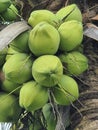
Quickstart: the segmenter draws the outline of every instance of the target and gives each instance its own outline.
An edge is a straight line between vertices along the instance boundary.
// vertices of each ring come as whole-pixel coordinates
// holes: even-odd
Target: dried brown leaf
[[[98,41],[98,27],[96,25],[89,23],[88,24],[87,22],[86,27],[84,30],[84,35],[88,37]]]
[[[96,16],[91,18],[91,20],[93,20],[98,21],[98,15],[96,15]]]

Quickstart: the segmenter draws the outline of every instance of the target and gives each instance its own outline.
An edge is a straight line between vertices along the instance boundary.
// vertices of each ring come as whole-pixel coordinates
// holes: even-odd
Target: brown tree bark
[[[77,110],[73,109],[72,108],[71,115],[72,113],[71,118],[71,126],[72,130],[74,129],[75,130],[98,130],[98,47],[97,42],[93,41],[94,42],[89,42],[85,44],[85,53],[89,60],[89,70],[81,77],[82,83],[80,83],[80,88],[81,86],[80,91],[81,91],[79,101],[80,99],[80,101],[83,105],[82,107],[77,101],[74,105],[78,108],[79,112]]]

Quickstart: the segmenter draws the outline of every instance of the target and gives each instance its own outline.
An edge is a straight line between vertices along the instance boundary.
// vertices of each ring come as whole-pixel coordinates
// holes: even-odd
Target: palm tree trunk
[[[82,79],[83,83],[80,83],[80,88],[81,86],[80,91],[81,91],[79,101],[80,99],[80,102],[84,105],[82,106],[78,103],[77,102],[74,104],[78,109],[79,111],[76,110],[72,108],[71,114],[72,112],[71,119],[71,124],[72,130],[74,129],[75,130],[98,130],[98,47],[97,43],[90,43],[90,42],[85,45],[86,46],[85,48],[85,52],[89,60],[89,69],[85,75],[83,75]]]

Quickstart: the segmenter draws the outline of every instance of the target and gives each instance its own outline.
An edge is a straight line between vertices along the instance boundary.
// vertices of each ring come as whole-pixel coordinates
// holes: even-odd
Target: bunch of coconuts
[[[0,0],[0,21],[10,21],[8,22],[16,20],[18,16],[18,10],[12,2],[11,0]]]
[[[80,11],[76,4],[72,4],[61,9],[55,14],[48,10],[36,10],[31,13],[27,23],[31,26],[31,30],[26,31],[22,33],[11,42],[7,49],[6,53],[6,57],[3,57],[4,62],[2,64],[2,70],[4,74],[5,78],[2,84],[1,88],[4,92],[2,92],[0,98],[0,105],[2,102],[2,109],[0,109],[0,121],[14,121],[10,118],[7,112],[7,116],[3,115],[7,109],[11,110],[9,106],[11,101],[14,100],[11,96],[17,95],[15,96],[19,98],[19,106],[17,103],[17,108],[18,114],[22,108],[29,112],[33,113],[40,109],[42,109],[43,114],[47,122],[47,130],[55,130],[56,122],[51,118],[53,115],[50,110],[51,108],[50,98],[53,99],[53,102],[58,105],[69,105],[79,98],[79,90],[78,85],[73,76],[78,76],[88,69],[88,61],[85,55],[79,49],[82,44],[83,34],[82,16]],[[16,105],[17,100],[13,102],[13,106]],[[5,95],[5,92],[12,94]],[[0,57],[0,61],[1,63],[2,54]],[[4,101],[3,103],[2,97],[4,97]],[[3,53],[3,49],[0,53]],[[13,115],[15,114],[11,113],[13,117]],[[38,130],[37,128],[33,130]],[[51,96],[50,94],[51,91]],[[14,108],[13,111],[14,113]]]

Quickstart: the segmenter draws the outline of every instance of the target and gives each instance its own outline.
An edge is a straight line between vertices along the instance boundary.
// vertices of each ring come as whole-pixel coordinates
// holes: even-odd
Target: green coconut
[[[4,19],[4,20],[9,21],[13,21],[17,19],[18,15],[18,9],[12,4],[7,8],[8,9],[1,13],[1,14]]]
[[[73,21],[69,21],[65,22],[62,24],[61,25],[58,29],[58,30],[60,34],[60,45],[59,49],[63,51],[71,51],[81,44],[83,37],[83,27],[82,23],[75,20],[71,20]]]
[[[76,4],[72,4],[70,5],[69,5],[65,7],[64,7],[57,11],[56,15],[59,20],[59,21],[63,22],[72,20],[76,20],[82,22],[82,14],[80,10]]]
[[[57,104],[64,105],[69,105],[74,102],[74,101],[78,99],[79,95],[79,91],[77,82],[71,77],[67,76],[68,75],[64,75],[60,77],[59,84],[53,88],[53,92],[54,98]]]
[[[35,121],[34,119],[34,122],[29,125],[29,130],[43,130],[43,129],[41,124],[38,120],[37,118]]]
[[[55,130],[57,122],[55,115],[56,116],[55,114],[54,116],[53,109],[50,103],[47,103],[47,105],[46,103],[42,109],[42,111],[46,121],[46,124],[47,130]]]
[[[11,4],[11,0],[0,0],[0,13],[6,10]]]
[[[7,61],[12,55],[19,53],[19,52],[15,50],[10,46],[11,47],[8,47],[6,58]]]
[[[63,64],[65,64],[65,66],[67,69],[68,73],[70,73],[72,75],[76,75],[77,76],[81,74],[88,69],[88,61],[87,57],[83,54],[79,52],[75,51],[74,51],[72,52],[71,52],[67,54],[61,54],[59,57]]]
[[[0,122],[14,122],[18,120],[19,118],[19,114],[20,116],[21,109],[18,102],[17,98],[13,95],[10,94],[9,96],[7,93],[0,93]]]
[[[32,12],[31,13],[29,19],[28,18],[28,23],[33,27],[34,27],[39,23],[45,21],[52,25],[56,27],[58,23],[58,19],[57,19],[55,14],[52,12],[48,10],[43,9],[41,10],[36,10]]]
[[[13,82],[21,84],[31,79],[32,77],[32,66],[33,60],[30,55],[23,53],[19,53],[15,54],[8,59],[5,63],[3,67],[3,71],[5,75],[5,78]]]
[[[19,99],[19,103],[21,107],[22,107],[29,111],[33,111],[37,110],[41,108],[47,103],[48,99],[48,92],[46,88],[44,88],[35,81],[30,81],[24,84],[23,85],[20,91]]]
[[[51,55],[43,55],[45,56],[41,56],[36,59],[33,63],[32,68],[32,74],[34,78],[36,81],[37,82],[42,85],[46,87],[51,87],[57,84],[60,77],[63,73],[63,68],[62,64],[60,60],[57,56]]]
[[[2,87],[1,85],[2,90],[4,90],[6,92],[10,93],[11,91],[11,93],[19,95],[20,85],[20,84],[13,82],[9,80],[5,79],[2,83]]]
[[[40,23],[33,28],[30,33],[29,38],[29,47],[32,53],[37,56],[48,54],[55,54],[57,51],[59,47],[60,39],[60,37],[58,31],[51,25],[45,22],[42,22]]]
[[[11,47],[16,51],[24,53],[27,52],[25,53],[29,52],[28,40],[29,36],[29,31],[26,31],[22,33],[13,40],[10,44]]]
[[[3,50],[0,50],[0,67],[2,67],[5,62],[6,57],[8,48],[4,48]]]

